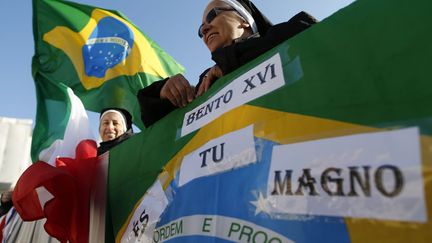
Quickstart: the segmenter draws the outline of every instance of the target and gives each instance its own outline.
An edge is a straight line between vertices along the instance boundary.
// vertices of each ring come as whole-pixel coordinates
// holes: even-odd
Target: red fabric
[[[46,217],[47,219],[44,227],[48,234],[56,238],[61,242],[82,243],[88,242],[89,228],[89,214],[90,192],[92,181],[92,177],[97,159],[97,147],[95,141],[91,140],[83,140],[77,146],[75,159],[69,158],[57,158],[55,167],[41,161],[39,161],[30,166],[21,176],[16,185],[13,195],[13,204],[23,220],[28,221],[40,219]],[[43,209],[39,202],[38,194],[35,188],[43,187],[55,197],[48,201]]]
[[[3,240],[3,232],[6,222],[6,215],[8,214],[6,214],[1,217],[0,218],[0,242],[4,241]]]

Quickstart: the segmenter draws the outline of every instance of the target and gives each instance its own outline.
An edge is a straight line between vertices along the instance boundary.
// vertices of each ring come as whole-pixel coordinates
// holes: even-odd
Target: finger
[[[178,107],[182,107],[181,95],[180,94],[177,89],[175,85],[173,85],[168,87],[169,89],[169,96],[171,97],[170,101],[176,106]]]
[[[208,75],[208,79],[207,86],[205,87],[205,91],[207,91],[215,80],[216,80],[221,76],[219,70],[220,72],[220,70],[218,66],[214,66],[209,70]]]
[[[205,77],[201,84],[197,93],[198,96],[202,95],[205,91],[207,91],[209,84],[209,78],[207,77]]]
[[[214,67],[212,67],[207,74],[208,74],[207,79],[206,77],[206,82],[204,86],[204,92],[206,92],[209,88],[211,86],[212,82],[216,77],[215,78]]]
[[[178,96],[182,105],[182,106],[186,106],[189,103],[188,98],[188,90],[190,87],[189,83],[188,82],[185,78],[181,77],[181,78],[179,77],[175,83],[175,88],[177,92],[176,93]]]
[[[193,87],[189,85],[186,89],[187,93],[187,99],[188,103],[192,102],[194,98],[194,87]]]
[[[204,92],[206,92],[209,88],[211,83],[212,77],[213,76],[209,76],[206,81],[204,87]]]
[[[219,78],[223,76],[223,73],[220,67],[216,65],[214,66],[215,70],[215,76]]]
[[[162,88],[160,92],[160,98],[163,99],[167,99],[167,92],[166,83]]]
[[[174,106],[178,107],[177,101],[176,100],[173,94],[169,91],[167,91],[165,96],[167,100],[168,99]]]
[[[181,105],[181,102],[179,102],[177,89],[175,86],[175,85],[178,81],[177,75],[175,75],[167,80],[165,84],[162,88],[160,93],[160,97],[163,99],[167,99],[174,105],[178,107],[182,106]]]
[[[187,79],[182,75],[180,74],[178,75],[176,75],[178,79],[178,83],[179,85],[177,87],[182,96],[182,101],[186,102],[183,104],[186,105],[191,102],[194,98],[194,92],[195,94],[194,88],[195,87],[191,86]]]
[[[201,96],[204,90],[204,84],[206,79],[205,75],[199,87],[196,95],[199,96]]]
[[[160,92],[160,98],[164,99],[168,99],[168,97],[170,92],[169,89],[170,91],[170,86],[172,86],[172,78],[169,78],[165,83],[162,88]]]

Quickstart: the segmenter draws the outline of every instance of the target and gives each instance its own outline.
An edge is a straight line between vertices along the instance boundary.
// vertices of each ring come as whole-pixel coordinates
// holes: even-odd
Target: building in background
[[[14,187],[20,176],[31,163],[30,153],[32,134],[32,128],[33,122],[29,119],[21,119],[0,117],[0,192],[7,191]],[[15,242],[30,243],[34,242],[49,243],[57,243],[57,240],[47,235],[43,227],[46,219],[28,222],[24,222],[16,212],[11,212],[8,217],[9,221],[4,228],[0,227],[4,238],[0,240],[2,242],[10,243]]]
[[[31,164],[30,153],[33,121],[29,119],[21,119],[0,117],[0,192],[6,191],[13,187],[21,174]]]

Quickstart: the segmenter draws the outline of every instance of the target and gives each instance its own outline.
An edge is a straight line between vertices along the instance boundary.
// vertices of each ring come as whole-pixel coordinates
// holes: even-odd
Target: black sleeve
[[[168,78],[167,79],[155,82],[148,86],[142,89],[138,92],[137,96],[141,111],[141,119],[146,128],[150,126],[177,108],[177,107],[172,104],[169,100],[165,100],[160,98],[160,92],[165,83]]]
[[[272,26],[267,32],[265,36],[249,39],[242,42],[235,43],[226,47],[215,50],[212,54],[212,58],[217,64],[225,75],[231,72],[281,43],[286,40],[294,36],[310,27],[318,21],[315,18],[305,12],[300,12],[293,17],[288,21]]]

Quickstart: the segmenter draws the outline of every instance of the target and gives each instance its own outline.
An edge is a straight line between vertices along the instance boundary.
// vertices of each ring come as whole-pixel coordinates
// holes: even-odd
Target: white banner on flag
[[[267,198],[262,200],[266,206],[265,210],[277,213],[284,213],[349,217],[422,222],[427,221],[420,155],[420,140],[418,128],[409,128],[400,130],[361,134],[325,139],[294,144],[274,146],[272,156],[272,162],[268,181]]]
[[[160,216],[165,208],[168,204],[168,200],[158,179],[152,187],[148,190],[137,208],[135,209],[126,229],[121,239],[121,243],[142,242],[152,242],[153,232],[158,221]]]
[[[225,135],[210,141],[193,152],[185,156],[181,165],[179,183],[180,187],[194,179],[205,176],[222,172],[250,164],[256,162],[256,155],[253,134],[253,126],[249,126],[242,129],[226,134]]]
[[[202,127],[223,114],[237,107],[273,91],[283,86],[285,83],[280,55],[278,53],[249,71],[240,76],[199,106],[185,114],[183,122],[183,126],[181,132],[181,136],[184,136]]]

